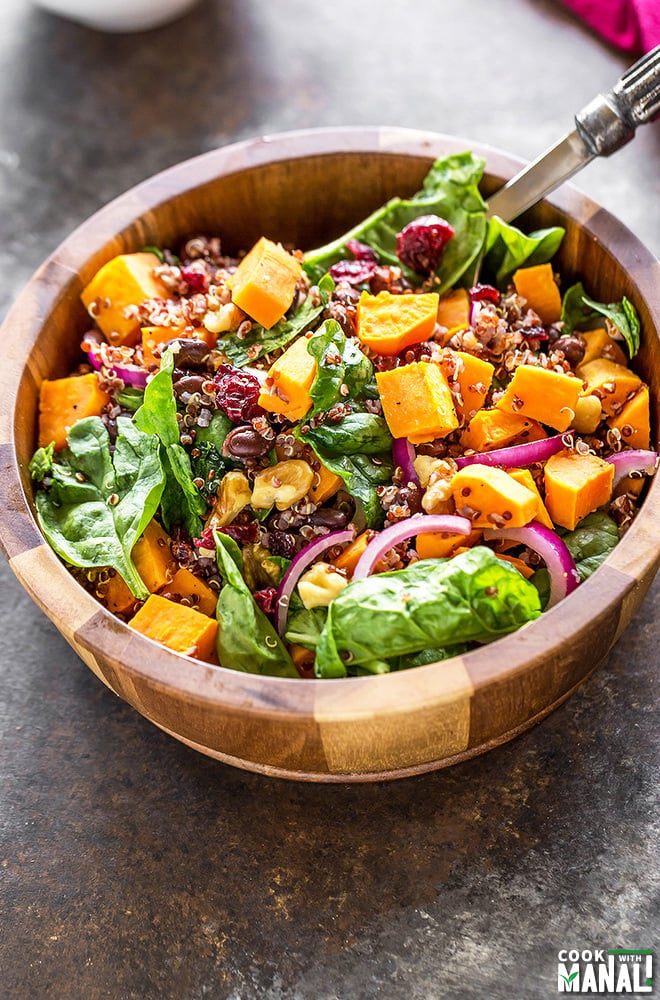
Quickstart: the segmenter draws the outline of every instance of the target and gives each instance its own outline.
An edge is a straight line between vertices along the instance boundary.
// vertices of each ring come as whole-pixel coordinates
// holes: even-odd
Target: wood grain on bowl
[[[97,269],[114,255],[152,244],[169,245],[198,232],[221,235],[228,251],[249,247],[262,235],[306,249],[340,233],[391,196],[415,192],[434,158],[471,148],[487,157],[486,195],[515,172],[520,163],[501,153],[452,137],[394,129],[312,130],[248,142],[216,150],[157,175],[111,203],[75,231],[35,274],[6,319],[0,349],[0,545],[25,588],[99,678],[156,725],[204,753],[233,765],[272,775],[319,781],[361,781],[400,777],[442,767],[496,746],[532,725],[568,697],[607,654],[636,611],[660,563],[660,483],[653,481],[636,520],[604,565],[570,597],[515,634],[452,660],[387,675],[329,681],[308,681],[258,676],[202,663],[159,646],[117,620],[75,581],[44,541],[35,520],[27,465],[35,447],[38,392],[43,379],[67,374],[78,359],[80,339],[88,324],[79,293]],[[627,295],[640,313],[644,339],[635,365],[651,389],[655,442],[660,414],[660,265],[618,221],[573,188],[565,187],[553,198],[527,213],[522,226],[566,225],[567,232],[558,259],[565,282],[584,277],[594,298],[610,302]]]

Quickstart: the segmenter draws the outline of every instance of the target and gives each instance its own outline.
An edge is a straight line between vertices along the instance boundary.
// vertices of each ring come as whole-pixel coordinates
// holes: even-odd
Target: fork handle
[[[660,44],[644,56],[628,69],[609,92],[600,94],[575,116],[576,128],[587,148],[593,155],[608,156],[623,146],[632,138],[637,127],[651,121],[660,114]]]

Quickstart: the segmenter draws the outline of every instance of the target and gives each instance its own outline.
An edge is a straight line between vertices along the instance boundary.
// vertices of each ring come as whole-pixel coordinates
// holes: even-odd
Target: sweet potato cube
[[[128,306],[137,306],[149,299],[168,298],[167,288],[153,272],[160,262],[155,254],[148,252],[119,255],[107,262],[84,289],[81,295],[83,303],[111,344],[133,346],[140,340],[140,326],[139,317],[125,314]]]
[[[343,482],[342,478],[335,473],[329,470],[323,463],[319,463],[320,467],[315,469],[314,484],[312,488],[309,492],[309,496],[312,502],[318,506],[334,495],[342,486]]]
[[[554,523],[572,531],[582,518],[609,501],[611,497],[614,466],[590,453],[584,454],[568,449],[564,449],[549,458],[544,469],[545,501],[547,509]]]
[[[190,607],[169,600],[157,594],[151,594],[144,604],[130,621],[130,625],[144,635],[178,652],[202,660],[213,659],[218,626],[217,621]]]
[[[567,430],[573,421],[576,406],[582,387],[581,381],[573,376],[534,365],[520,365],[515,369],[512,380],[507,387],[503,396],[497,402],[497,408],[520,415],[530,417],[559,431]]]
[[[60,450],[66,446],[68,433],[70,429],[77,421],[87,417],[100,415],[104,406],[109,402],[109,395],[100,388],[96,372],[84,375],[44,381],[40,389],[38,442],[40,447],[46,447],[53,441],[55,445],[55,450]]]
[[[363,291],[358,303],[357,312],[357,334],[360,341],[379,354],[389,356],[397,354],[405,348],[426,340],[432,335],[435,329],[438,305],[438,295],[434,293],[395,295],[387,291],[381,291],[375,296]]]
[[[100,596],[103,604],[108,610],[115,614],[128,614],[133,608],[136,602],[135,597],[126,583],[118,573],[114,572],[114,575],[110,576],[107,583],[101,584],[97,590],[97,596]]]
[[[270,328],[281,319],[292,304],[296,285],[302,273],[302,264],[281,246],[262,236],[239,264],[236,271],[228,283],[232,290],[232,301],[249,316],[266,329]]]
[[[447,350],[443,354],[441,365],[443,371],[450,385],[454,382],[458,383],[459,395],[453,394],[454,405],[460,421],[470,420],[482,406],[489,390],[494,372],[494,366],[489,362],[465,352]]]
[[[609,417],[607,421],[610,427],[618,429],[625,444],[636,449],[648,449],[650,445],[650,416],[649,393],[648,387],[643,383],[636,394],[627,402],[616,416]]]
[[[558,286],[554,279],[551,263],[547,263],[519,269],[513,274],[513,280],[517,293],[526,300],[529,307],[536,312],[544,324],[550,324],[559,320],[561,315],[561,297]]]
[[[627,363],[626,354],[616,341],[610,336],[605,328],[600,327],[595,330],[579,332],[586,344],[585,353],[580,363],[582,365],[602,357],[626,367]]]
[[[439,299],[436,317],[436,322],[447,329],[445,340],[458,330],[463,329],[469,326],[470,308],[470,298],[467,289],[454,289]]]
[[[504,447],[514,442],[521,443],[545,437],[545,433],[538,423],[524,416],[495,408],[487,410],[482,409],[477,412],[461,435],[460,442],[463,448],[479,453]]]
[[[438,532],[421,534],[417,536],[415,544],[416,550],[420,559],[435,558],[447,558],[455,554],[459,548],[467,549],[477,544],[481,541],[484,533],[480,530],[472,530],[468,536],[457,534]]]
[[[511,477],[521,484],[525,486],[537,496],[537,511],[534,519],[538,521],[548,528],[553,529],[554,525],[546,508],[531,471],[527,468],[521,468],[517,469],[508,469],[507,472]]]
[[[452,479],[452,489],[457,513],[470,518],[474,527],[490,528],[497,527],[520,527],[535,519],[537,511],[537,495],[499,468],[474,463],[459,470]]]
[[[334,559],[332,563],[336,568],[345,570],[350,577],[354,571],[356,566],[370,541],[375,534],[372,530],[367,530],[358,535],[353,541],[349,543],[339,556]]]
[[[176,600],[180,598],[192,598],[196,609],[207,616],[214,617],[216,609],[218,594],[203,580],[196,576],[185,567],[181,567],[175,574],[172,580],[161,591],[161,595],[171,600]]]
[[[259,397],[259,404],[266,410],[283,414],[291,421],[300,420],[312,406],[310,391],[316,375],[316,362],[307,349],[308,339],[304,336],[295,340],[273,364],[269,370],[267,378]]]
[[[152,519],[134,546],[131,555],[134,563],[146,587],[152,593],[160,590],[173,579],[176,566],[171,550],[169,537],[157,521]]]
[[[423,362],[414,363],[390,370],[376,373],[376,379],[385,418],[393,437],[408,437],[411,442],[417,444],[443,437],[459,426],[448,382],[437,364]]]
[[[596,395],[600,399],[603,412],[609,417],[619,414],[624,405],[636,394],[641,385],[641,379],[629,368],[606,359],[600,358],[579,366],[577,370],[579,376],[586,383],[584,393]]]

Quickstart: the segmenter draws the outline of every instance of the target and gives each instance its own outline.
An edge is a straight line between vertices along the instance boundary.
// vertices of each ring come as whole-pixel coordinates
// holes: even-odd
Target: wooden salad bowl
[[[39,387],[44,378],[64,376],[80,361],[79,343],[89,321],[80,300],[81,289],[108,258],[152,244],[170,246],[195,233],[220,234],[227,252],[249,247],[262,235],[306,249],[337,235],[395,194],[407,195],[418,189],[433,159],[470,148],[487,159],[486,196],[520,168],[520,162],[497,151],[449,136],[392,128],[309,130],[249,141],[218,149],[173,167],[130,190],[82,224],[42,265],[16,302],[4,324],[0,350],[0,543],[18,579],[79,655],[109,688],[166,732],[217,760],[270,775],[327,782],[378,780],[416,774],[459,762],[500,744],[533,725],[566,699],[603,659],[637,610],[660,563],[660,482],[656,477],[632,526],[602,566],[575,593],[520,631],[462,656],[397,673],[339,680],[299,680],[253,675],[203,663],[157,645],[111,615],[74,580],[43,539],[35,519],[28,463],[35,447]],[[660,264],[621,223],[571,186],[566,186],[521,219],[522,228],[562,224],[567,230],[558,261],[566,282],[582,277],[594,298],[611,302],[627,295],[640,313],[644,342],[634,365],[651,388],[653,425],[657,432],[660,403]]]

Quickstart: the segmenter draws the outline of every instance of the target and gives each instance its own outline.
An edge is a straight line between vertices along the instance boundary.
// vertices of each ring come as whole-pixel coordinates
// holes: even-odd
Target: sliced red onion
[[[149,373],[142,367],[130,365],[126,366],[122,366],[114,365],[107,365],[109,373],[113,374],[127,384],[137,388],[142,388],[146,387]],[[93,345],[88,342],[83,342],[82,347],[87,355],[90,365],[97,371],[101,369],[103,363],[100,358],[93,349]]]
[[[572,432],[568,431],[548,438],[468,456],[462,456],[456,459],[456,464],[459,469],[471,464],[478,464],[508,468],[523,466],[545,461],[564,447],[571,447],[573,440]]]
[[[354,531],[351,527],[343,530],[332,532],[316,539],[303,548],[293,559],[285,572],[278,589],[275,602],[275,625],[280,636],[284,633],[287,621],[290,598],[300,577],[306,568],[327,549],[352,541],[354,537]]]
[[[651,476],[655,473],[658,461],[658,453],[650,450],[626,450],[610,456],[605,460],[614,466],[613,488],[624,478],[633,473],[638,473]]]
[[[395,465],[401,467],[405,478],[405,482],[420,485],[420,481],[414,467],[414,461],[416,457],[415,447],[406,437],[393,439],[392,454]]]
[[[372,573],[375,565],[387,552],[400,543],[420,534],[435,533],[469,535],[472,529],[472,525],[469,519],[455,515],[424,515],[418,514],[394,524],[380,532],[367,546],[357,564],[352,577],[353,580],[364,579]]]
[[[484,538],[488,540],[507,539],[525,545],[537,553],[544,561],[550,577],[550,595],[547,608],[552,607],[569,594],[580,584],[580,578],[571,554],[563,540],[553,531],[538,522],[532,522],[524,527],[500,529],[484,529]]]

